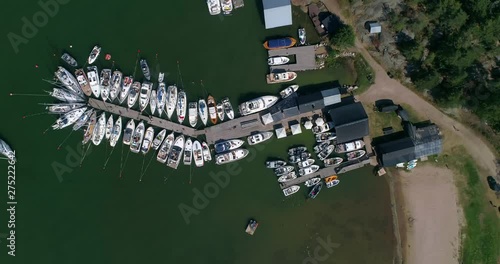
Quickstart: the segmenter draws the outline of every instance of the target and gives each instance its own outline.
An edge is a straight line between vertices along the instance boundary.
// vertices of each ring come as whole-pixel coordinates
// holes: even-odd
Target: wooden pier
[[[303,46],[288,48],[287,49],[269,50],[268,53],[269,57],[278,56],[295,56],[295,63],[275,66],[271,66],[270,69],[271,72],[280,71],[298,71],[315,70],[319,68],[316,62],[316,46],[312,45],[307,46]]]

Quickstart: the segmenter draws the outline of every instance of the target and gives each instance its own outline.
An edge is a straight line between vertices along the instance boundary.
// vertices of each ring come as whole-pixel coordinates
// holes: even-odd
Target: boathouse
[[[290,0],[262,0],[264,12],[265,28],[268,29],[292,25],[292,12]]]
[[[377,146],[377,153],[380,164],[385,167],[395,166],[397,164],[410,161],[416,159],[415,150],[415,145],[410,137],[405,137],[403,138],[383,143]]]
[[[363,138],[369,134],[369,124],[368,117],[365,110],[360,102],[353,103],[334,108],[328,111],[335,129],[338,143],[344,143]]]

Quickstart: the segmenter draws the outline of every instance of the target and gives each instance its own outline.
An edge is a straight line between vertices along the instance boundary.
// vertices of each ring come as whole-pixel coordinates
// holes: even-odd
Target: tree
[[[336,33],[331,36],[330,40],[332,44],[339,48],[348,48],[354,46],[355,40],[355,36],[354,31],[352,27],[348,25],[343,25]]]

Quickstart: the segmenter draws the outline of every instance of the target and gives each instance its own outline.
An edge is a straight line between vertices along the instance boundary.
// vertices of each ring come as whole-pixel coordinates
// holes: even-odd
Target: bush
[[[354,31],[352,27],[348,25],[343,25],[336,33],[330,36],[330,40],[332,44],[339,48],[348,48],[354,46],[355,40],[355,35]]]

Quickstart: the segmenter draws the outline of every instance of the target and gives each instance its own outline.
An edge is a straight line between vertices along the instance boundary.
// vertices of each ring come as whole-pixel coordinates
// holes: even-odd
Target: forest
[[[399,11],[391,11],[388,22],[397,35],[396,41],[399,49],[408,61],[406,71],[417,89],[430,92],[435,101],[442,107],[461,107],[478,115],[482,121],[490,126],[496,131],[500,131],[500,40],[500,1],[478,0],[406,0]]]

